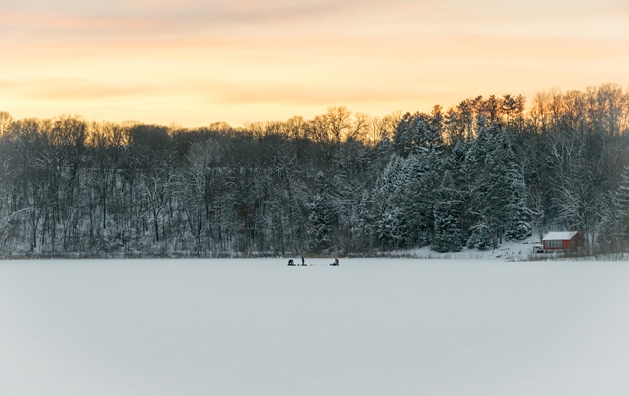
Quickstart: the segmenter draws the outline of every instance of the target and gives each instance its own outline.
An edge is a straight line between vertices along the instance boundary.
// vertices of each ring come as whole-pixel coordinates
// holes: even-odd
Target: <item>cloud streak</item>
[[[40,80],[22,84],[14,85],[14,89],[26,97],[33,100],[60,101],[74,101],[117,98],[127,96],[139,96],[150,95],[152,88],[145,86],[135,86],[82,79],[55,79],[53,80]]]
[[[629,15],[626,4],[613,0],[602,1],[594,4],[590,1],[560,1],[549,4],[540,0],[512,4],[487,0],[471,2],[457,0],[431,1],[391,0],[386,2],[375,0],[346,0],[342,1],[320,0],[297,1],[275,0],[259,1],[245,0],[186,1],[182,2],[160,1],[109,2],[99,1],[90,2],[90,7],[85,7],[84,2],[67,1],[60,6],[43,1],[28,1],[11,5],[0,17],[1,25],[35,29],[41,26],[59,29],[59,33],[79,30],[89,35],[112,34],[116,37],[129,33],[180,35],[202,32],[207,35],[219,34],[223,31],[256,32],[279,29],[283,34],[300,31],[305,27],[321,32],[333,26],[335,30],[360,31],[375,29],[385,32],[390,29],[397,30],[398,25],[428,25],[439,26],[441,31],[491,30],[496,29],[502,34],[509,33],[508,25],[515,23],[527,26],[532,33],[536,31],[539,23],[546,25],[553,23],[561,25],[567,21],[618,18],[625,21]],[[588,30],[587,25],[580,28]]]

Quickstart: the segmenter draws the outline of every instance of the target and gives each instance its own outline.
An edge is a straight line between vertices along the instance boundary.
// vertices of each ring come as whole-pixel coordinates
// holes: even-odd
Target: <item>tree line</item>
[[[629,213],[629,92],[613,83],[578,91],[537,93],[527,109],[525,98],[511,95],[469,98],[446,110],[437,104],[430,113],[396,113],[380,118],[350,112],[346,107],[330,107],[326,113],[308,120],[297,116],[286,121],[252,123],[236,129],[222,122],[195,129],[138,123],[89,122],[78,116],[63,115],[50,119],[13,119],[7,112],[0,112],[0,251],[3,256],[146,256],[165,255],[215,257],[238,255],[365,254],[427,246],[438,252],[453,252],[468,248],[495,249],[505,241],[521,239],[553,230],[579,230],[587,240],[589,252],[616,252],[625,249]]]

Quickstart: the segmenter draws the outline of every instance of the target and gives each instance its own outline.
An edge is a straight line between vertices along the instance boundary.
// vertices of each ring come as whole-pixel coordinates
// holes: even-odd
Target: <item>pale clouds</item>
[[[301,1],[199,0],[61,1],[26,0],[5,5],[0,16],[0,45],[3,49],[3,59],[0,63],[0,110],[7,110],[18,117],[28,115],[47,116],[62,112],[79,112],[90,118],[117,120],[142,117],[148,122],[178,122],[185,125],[207,124],[220,119],[236,124],[245,120],[287,118],[296,114],[310,116],[324,111],[328,105],[346,105],[356,111],[367,111],[380,115],[396,110],[411,111],[429,109],[433,104],[452,105],[468,96],[511,93],[531,96],[538,90],[556,86],[562,89],[579,89],[607,82],[628,85],[629,7],[625,1],[611,0],[602,1],[576,0],[509,2],[492,0],[472,1],[350,0],[340,1],[318,0]]]

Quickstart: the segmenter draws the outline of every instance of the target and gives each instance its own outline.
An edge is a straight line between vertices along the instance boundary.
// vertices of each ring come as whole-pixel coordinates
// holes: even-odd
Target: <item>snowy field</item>
[[[168,260],[0,261],[0,396],[185,395],[538,395],[629,395],[629,262],[506,262],[495,260],[342,259],[340,267],[326,266],[332,260],[308,260],[316,266],[287,267],[285,259]]]

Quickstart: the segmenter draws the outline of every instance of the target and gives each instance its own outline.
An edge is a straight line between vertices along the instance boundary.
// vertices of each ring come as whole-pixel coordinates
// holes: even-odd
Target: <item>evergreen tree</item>
[[[477,170],[473,188],[471,213],[474,220],[473,233],[473,239],[467,244],[478,245],[484,245],[488,236],[491,240],[493,249],[496,249],[502,241],[504,230],[509,227],[514,238],[519,238],[524,234],[528,234],[528,226],[526,222],[526,209],[523,197],[523,186],[516,177],[514,156],[508,135],[493,123],[487,133],[482,128],[471,150],[472,162],[476,164]]]
[[[402,194],[403,198],[402,206],[403,212],[403,226],[411,244],[418,246],[424,246],[430,244],[434,231],[434,221],[435,205],[438,198],[438,193],[443,177],[442,153],[432,148],[427,151],[408,156],[405,177],[406,183]]]
[[[401,119],[394,133],[394,139],[393,144],[397,153],[405,158],[410,154],[433,149],[439,149],[443,147],[443,138],[442,134],[443,120],[440,106],[435,106],[431,115],[423,113],[417,113],[413,114],[407,113]]]
[[[464,240],[461,232],[460,221],[460,212],[461,200],[455,189],[452,188],[452,184],[449,171],[444,177],[444,181],[438,194],[436,194],[437,199],[434,210],[434,229],[431,244],[431,248],[438,252],[456,252],[461,250]]]
[[[332,238],[335,225],[337,221],[336,214],[330,198],[330,190],[328,181],[323,173],[319,171],[315,180],[318,187],[318,191],[309,206],[310,215],[309,216],[309,245],[312,252],[320,253],[328,250],[333,247],[333,242]]]
[[[317,194],[310,205],[310,215],[309,217],[310,225],[309,229],[310,233],[310,249],[312,252],[319,253],[326,251],[332,246],[333,214],[332,206],[327,198],[321,194]]]
[[[468,248],[476,248],[480,250],[486,250],[492,248],[494,241],[493,237],[492,232],[485,224],[482,223],[472,227],[470,236],[468,239],[466,244]]]
[[[393,155],[382,175],[377,181],[372,192],[370,200],[373,207],[372,213],[373,217],[373,224],[371,232],[374,237],[383,248],[389,248],[402,246],[406,242],[407,238],[404,232],[401,218],[403,214],[401,209],[402,199],[402,192],[405,181],[404,174],[406,166],[406,161],[397,155]]]
[[[510,206],[512,217],[508,222],[505,235],[507,241],[515,240],[516,241],[522,240],[531,235],[532,229],[530,222],[530,211],[526,204],[525,195],[526,191],[524,182],[515,172],[511,172],[512,178],[510,196]]]

